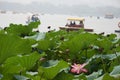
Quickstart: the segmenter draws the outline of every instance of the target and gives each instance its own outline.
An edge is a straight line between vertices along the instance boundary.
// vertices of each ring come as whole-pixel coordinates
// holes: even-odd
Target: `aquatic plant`
[[[86,64],[87,63],[81,64],[77,64],[75,63],[72,65],[71,66],[70,72],[78,74],[82,73],[86,73],[88,71],[85,69],[84,68]]]
[[[120,78],[120,48],[120,39],[114,34],[103,35],[94,33],[89,33],[82,30],[78,31],[70,31],[70,32],[59,30],[61,31],[50,31],[45,33],[41,33],[32,29],[37,28],[40,23],[41,22],[34,22],[27,25],[9,24],[11,25],[7,28],[2,30],[0,30],[0,79],[3,80],[109,80],[119,80]]]

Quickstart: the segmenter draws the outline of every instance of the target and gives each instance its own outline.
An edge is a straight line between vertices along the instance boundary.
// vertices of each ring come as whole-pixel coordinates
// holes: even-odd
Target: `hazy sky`
[[[92,7],[97,6],[108,6],[119,7],[120,9],[120,0],[0,0],[1,1],[14,2],[25,4],[27,4],[31,3],[35,1],[40,2],[46,2],[51,3],[57,5],[62,5],[60,4],[69,5],[87,5]]]

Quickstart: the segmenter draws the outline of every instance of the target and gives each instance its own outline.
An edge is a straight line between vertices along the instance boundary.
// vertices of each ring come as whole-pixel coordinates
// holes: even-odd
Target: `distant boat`
[[[28,16],[28,18],[26,22],[28,24],[31,22],[35,22],[40,21],[40,20],[38,16],[40,15],[37,14],[33,14],[32,16]]]
[[[97,18],[98,19],[100,19],[99,15]]]
[[[86,20],[83,18],[68,18],[67,20],[70,22],[68,23],[63,27],[59,27],[61,31],[62,30],[72,31],[75,30],[73,31],[83,29],[85,31],[89,32],[93,32],[93,29],[90,29],[84,28],[83,20],[84,21]],[[78,25],[77,23],[78,21]]]
[[[7,11],[4,10],[0,11],[0,13],[5,14],[6,12]]]
[[[116,33],[120,33],[120,30],[115,30]],[[120,23],[119,21],[118,26],[120,29]]]
[[[109,13],[110,14],[106,14],[105,17],[105,18],[109,19],[113,19],[114,17],[114,15]]]
[[[120,30],[115,30],[116,33],[120,33]]]

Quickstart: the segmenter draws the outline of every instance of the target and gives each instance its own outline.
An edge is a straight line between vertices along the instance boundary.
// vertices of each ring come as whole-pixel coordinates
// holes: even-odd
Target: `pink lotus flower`
[[[84,73],[88,72],[85,68],[84,70],[84,66],[88,65],[86,63],[82,64],[78,64],[74,63],[75,64],[70,66],[72,67],[70,71],[70,72],[74,73],[79,74],[83,72]]]

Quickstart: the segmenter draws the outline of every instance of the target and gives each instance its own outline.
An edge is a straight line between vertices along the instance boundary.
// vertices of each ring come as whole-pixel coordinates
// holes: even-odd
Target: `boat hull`
[[[84,31],[91,32],[95,31],[93,29],[89,29],[77,27],[59,27],[61,31],[62,30],[73,31],[81,30],[79,29],[84,29]]]
[[[120,30],[115,30],[116,33],[120,33]]]

